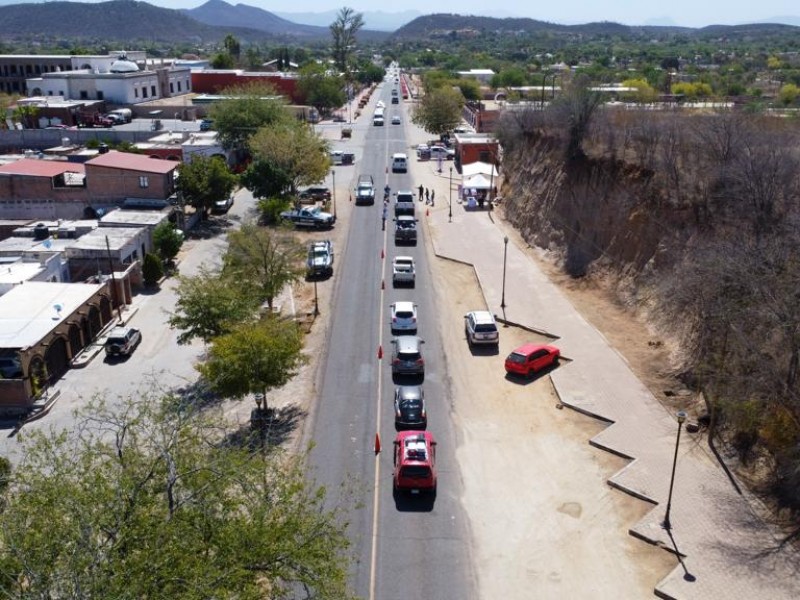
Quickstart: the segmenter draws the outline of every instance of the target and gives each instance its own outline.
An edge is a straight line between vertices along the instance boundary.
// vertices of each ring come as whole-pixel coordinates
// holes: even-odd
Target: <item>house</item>
[[[81,219],[89,205],[89,199],[86,186],[86,171],[84,165],[60,160],[43,160],[32,158],[26,158],[0,166],[0,219]]]
[[[299,79],[296,74],[273,72],[251,72],[235,69],[233,70],[207,70],[191,72],[192,89],[197,93],[204,94],[220,94],[223,90],[237,86],[247,86],[260,83],[267,84],[273,88],[276,93],[285,97],[293,103],[300,101],[297,86]]]
[[[500,150],[499,143],[493,136],[488,134],[476,133],[467,133],[465,134],[454,134],[455,163],[458,170],[462,171],[463,165],[477,162],[488,163],[491,165],[499,165]]]
[[[126,198],[136,198],[166,201],[176,192],[176,172],[180,163],[172,161],[156,159],[137,154],[114,151],[108,151],[84,163],[86,178],[86,191],[93,207],[120,206]]]

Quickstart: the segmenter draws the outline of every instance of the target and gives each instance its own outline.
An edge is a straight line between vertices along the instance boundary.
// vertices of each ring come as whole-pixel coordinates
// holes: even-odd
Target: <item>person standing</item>
[[[431,202],[431,206],[434,206],[435,190],[431,190],[431,194],[430,196]]]
[[[418,188],[418,191],[419,201],[422,201],[423,197],[423,186],[421,183]]]
[[[429,204],[430,202],[430,197],[428,188],[425,188],[425,198],[426,204]]]

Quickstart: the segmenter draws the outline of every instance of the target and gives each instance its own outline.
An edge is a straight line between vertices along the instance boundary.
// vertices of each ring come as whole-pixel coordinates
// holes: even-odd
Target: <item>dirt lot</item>
[[[609,487],[605,480],[624,465],[624,460],[590,447],[587,441],[605,425],[568,409],[560,409],[548,375],[523,383],[505,379],[501,360],[515,346],[527,341],[548,341],[516,328],[502,328],[499,353],[471,352],[464,339],[462,316],[466,311],[486,307],[471,267],[437,258],[434,265],[440,314],[450,316],[440,322],[452,380],[451,410],[458,430],[462,432],[458,453],[465,489],[464,503],[472,524],[480,598],[528,599],[534,590],[536,598],[588,597],[599,598],[651,598],[655,584],[677,564],[670,554],[628,536],[626,529],[649,509],[648,505]],[[579,368],[563,361],[558,369]]]

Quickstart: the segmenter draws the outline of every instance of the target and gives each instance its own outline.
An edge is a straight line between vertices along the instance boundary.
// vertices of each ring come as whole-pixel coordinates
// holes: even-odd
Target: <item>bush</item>
[[[149,287],[155,286],[165,273],[161,261],[155,254],[149,253],[145,255],[142,269],[143,271],[144,284]]]
[[[265,224],[275,224],[280,222],[280,213],[290,207],[290,202],[284,199],[278,198],[266,198],[268,199],[263,199],[258,202],[258,207],[261,214],[261,221]]]

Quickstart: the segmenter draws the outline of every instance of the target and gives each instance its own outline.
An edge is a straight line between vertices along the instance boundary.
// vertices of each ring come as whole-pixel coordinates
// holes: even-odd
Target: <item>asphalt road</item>
[[[345,254],[337,259],[339,272],[331,309],[330,337],[321,357],[318,406],[313,435],[315,446],[310,455],[314,478],[334,494],[342,483],[355,483],[357,491],[350,517],[355,560],[352,580],[356,594],[367,599],[418,598],[433,599],[473,598],[477,595],[470,567],[470,541],[466,515],[461,505],[462,485],[455,456],[456,436],[449,409],[452,400],[434,308],[433,285],[425,251],[424,229],[420,227],[418,246],[394,246],[391,221],[381,231],[382,189],[387,181],[392,189],[417,189],[409,174],[392,174],[388,166],[393,152],[405,152],[415,161],[404,136],[405,126],[389,125],[392,114],[401,114],[404,124],[407,117],[402,105],[390,105],[391,84],[383,84],[376,96],[386,103],[387,126],[368,128],[361,160],[356,163],[356,174],[372,174],[378,191],[375,205],[353,207]],[[392,442],[395,435],[393,405],[394,385],[390,369],[391,342],[388,305],[397,300],[413,300],[418,304],[419,334],[425,341],[426,372],[424,382],[429,428],[437,440],[438,492],[434,502],[426,498],[394,497],[392,487]],[[418,280],[415,288],[392,289],[390,268],[392,258],[398,254],[415,256]],[[380,436],[382,452],[375,457],[374,447],[376,431]],[[425,204],[417,202],[417,218],[424,219]],[[378,359],[378,348],[383,348],[383,360]],[[375,96],[366,109],[372,113]]]

